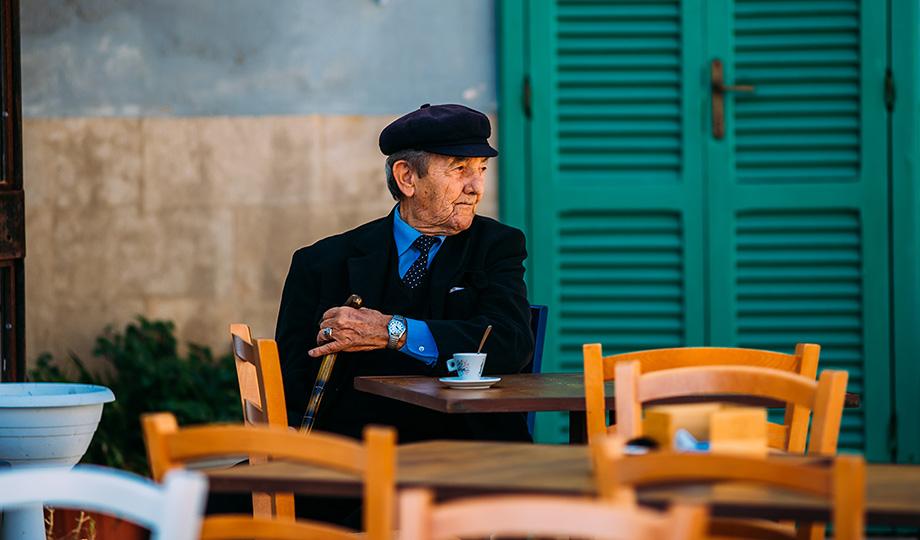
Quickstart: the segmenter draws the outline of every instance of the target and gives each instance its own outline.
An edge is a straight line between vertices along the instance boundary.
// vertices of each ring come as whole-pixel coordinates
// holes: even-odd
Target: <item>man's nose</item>
[[[464,191],[469,194],[480,194],[483,192],[485,180],[485,173],[481,171],[475,171],[468,176]]]

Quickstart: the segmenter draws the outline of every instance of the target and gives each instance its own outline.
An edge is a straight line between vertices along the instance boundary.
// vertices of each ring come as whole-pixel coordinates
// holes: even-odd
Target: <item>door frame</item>
[[[500,0],[496,5],[498,56],[498,135],[501,151],[498,161],[499,178],[498,189],[499,216],[503,223],[517,227],[524,231],[531,231],[530,210],[531,203],[529,186],[530,164],[530,120],[525,109],[525,102],[530,99],[530,84],[527,80],[529,63],[528,30],[528,0]],[[531,272],[525,272],[525,281],[531,291],[533,286]],[[526,235],[528,253],[532,253],[530,236]],[[524,266],[531,264],[528,258]]]
[[[893,460],[904,463],[920,463],[920,393],[916,392],[920,384],[920,135],[917,127],[920,123],[920,35],[916,22],[920,16],[920,0],[889,1],[890,40],[889,45],[890,68],[895,82],[895,101],[890,119],[890,182],[891,222],[892,346],[893,358],[891,390],[893,417],[890,436],[893,447]]]

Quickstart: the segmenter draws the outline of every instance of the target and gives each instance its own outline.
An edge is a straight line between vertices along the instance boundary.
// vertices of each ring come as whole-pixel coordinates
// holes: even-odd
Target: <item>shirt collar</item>
[[[404,255],[411,247],[413,242],[423,234],[415,229],[401,218],[398,203],[394,210],[393,231],[398,257]],[[437,236],[441,244],[447,236]]]

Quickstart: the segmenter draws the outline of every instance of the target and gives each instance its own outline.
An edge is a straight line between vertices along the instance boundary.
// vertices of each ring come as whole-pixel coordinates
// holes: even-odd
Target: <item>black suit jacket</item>
[[[438,347],[439,358],[433,367],[397,351],[381,350],[357,353],[340,353],[315,425],[316,429],[360,437],[362,427],[369,423],[395,425],[403,442],[436,438],[462,438],[508,440],[529,440],[523,414],[441,414],[412,405],[354,390],[353,377],[363,375],[447,375],[446,362],[454,353],[475,351],[487,325],[493,325],[492,333],[483,350],[488,353],[484,373],[489,375],[516,373],[529,363],[533,350],[523,264],[526,254],[523,232],[488,218],[476,216],[468,229],[445,239],[430,267],[430,317],[426,321]],[[315,346],[321,315],[331,307],[340,306],[352,292],[361,296],[366,307],[393,314],[383,302],[387,267],[397,261],[393,233],[393,213],[388,216],[298,250],[293,257],[282,295],[276,334],[280,352],[289,422],[298,426],[322,359],[309,357],[306,352]]]

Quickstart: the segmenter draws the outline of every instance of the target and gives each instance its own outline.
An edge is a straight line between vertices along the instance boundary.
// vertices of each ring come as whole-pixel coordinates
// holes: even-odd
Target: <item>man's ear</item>
[[[414,173],[406,160],[400,160],[393,164],[393,175],[398,187],[405,197],[413,197],[416,187],[417,175]]]

